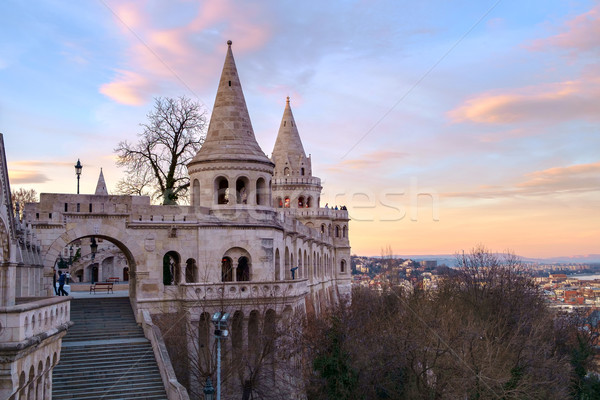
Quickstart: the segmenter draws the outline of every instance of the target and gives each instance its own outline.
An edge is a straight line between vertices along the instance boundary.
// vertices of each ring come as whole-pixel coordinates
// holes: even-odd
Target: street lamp
[[[204,394],[204,400],[214,400],[214,391],[215,391],[210,378],[211,377],[207,377],[205,385],[203,390]]]
[[[91,240],[91,246],[90,244],[91,251],[91,255],[93,261],[97,252],[98,246],[95,237],[92,237]]]
[[[212,322],[215,327],[214,336],[217,340],[217,400],[220,400],[221,386],[221,338],[226,338],[228,335],[227,325],[230,314],[229,313],[215,312],[212,317]]]
[[[77,164],[74,166],[75,168],[77,179],[77,194],[79,194],[79,187],[80,177],[82,170],[82,164],[81,164],[79,159],[78,158]]]

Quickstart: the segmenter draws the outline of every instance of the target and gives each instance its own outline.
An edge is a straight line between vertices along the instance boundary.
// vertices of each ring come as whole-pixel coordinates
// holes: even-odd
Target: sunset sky
[[[40,192],[76,192],[74,165],[79,157],[84,165],[80,192],[93,193],[101,166],[110,192],[123,174],[116,166],[113,150],[121,139],[135,140],[156,96],[187,96],[199,101],[210,115],[229,38],[257,139],[265,153],[270,156],[288,94],[306,152],[312,154],[313,173],[324,181],[321,205],[347,205],[351,217],[350,236],[353,254],[378,255],[388,244],[396,254],[439,254],[467,250],[480,243],[494,250],[509,250],[530,258],[600,253],[600,2],[557,0],[531,1],[300,1],[34,1],[1,1],[0,6],[0,130],[4,135],[12,188],[33,188]]]

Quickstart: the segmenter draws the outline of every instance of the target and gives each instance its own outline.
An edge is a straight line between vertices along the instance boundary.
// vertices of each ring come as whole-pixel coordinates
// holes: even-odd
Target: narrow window
[[[40,220],[39,219],[39,213],[36,213],[36,219]]]
[[[79,212],[80,212],[80,203],[77,203],[77,205],[76,209],[77,207],[76,211]]]
[[[49,213],[49,219],[52,219],[52,213]]]
[[[89,206],[89,212],[91,213],[93,209],[92,203],[90,203]]]
[[[228,81],[228,84],[231,88],[231,81]]]
[[[285,120],[283,126],[285,127],[286,126],[286,122]]]
[[[68,212],[68,203],[65,203],[64,206],[64,211],[67,212]]]

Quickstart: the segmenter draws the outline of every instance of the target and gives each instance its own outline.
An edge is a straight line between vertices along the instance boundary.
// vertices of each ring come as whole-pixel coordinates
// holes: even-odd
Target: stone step
[[[167,398],[162,381],[150,342],[145,339],[142,328],[136,323],[128,298],[76,299],[71,301],[71,319],[74,323],[63,339],[60,363],[54,368],[53,381],[53,399],[89,400],[94,399],[114,400],[121,399],[150,399],[155,400]]]

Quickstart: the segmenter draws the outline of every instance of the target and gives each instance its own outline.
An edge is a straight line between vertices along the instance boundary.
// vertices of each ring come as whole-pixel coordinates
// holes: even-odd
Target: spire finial
[[[290,96],[287,96],[286,102],[289,106],[290,100]]]
[[[227,41],[228,46],[231,46],[232,45],[232,41],[230,40]]]

